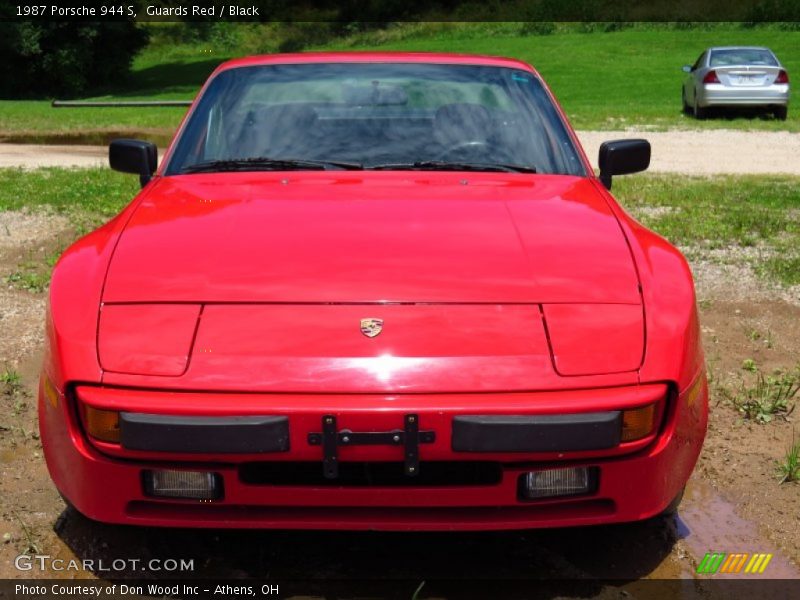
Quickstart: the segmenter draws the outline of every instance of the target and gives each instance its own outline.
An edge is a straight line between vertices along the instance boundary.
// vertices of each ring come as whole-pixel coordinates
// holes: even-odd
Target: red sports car
[[[601,147],[597,177],[551,93],[532,67],[513,59],[441,54],[329,53],[255,57],[227,62],[212,73],[159,166],[153,144],[121,139],[110,146],[111,168],[140,175],[143,189],[117,217],[68,248],[53,272],[47,321],[47,347],[39,394],[41,436],[51,477],[67,501],[88,517],[105,522],[165,526],[429,530],[557,527],[642,520],[675,509],[701,449],[707,423],[707,388],[692,279],[686,260],[673,246],[629,217],[609,193],[613,176],[647,169],[651,149],[644,139],[608,142]]]

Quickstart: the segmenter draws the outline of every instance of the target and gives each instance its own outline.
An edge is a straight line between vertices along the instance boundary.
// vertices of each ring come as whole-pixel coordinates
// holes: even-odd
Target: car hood
[[[307,303],[640,303],[637,274],[624,236],[605,199],[588,179],[568,176],[442,173],[336,172],[203,174],[158,178],[149,185],[120,237],[109,268],[103,294],[103,302]]]

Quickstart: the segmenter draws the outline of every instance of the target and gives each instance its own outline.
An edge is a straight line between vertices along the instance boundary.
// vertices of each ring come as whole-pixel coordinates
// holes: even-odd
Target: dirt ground
[[[582,580],[597,577],[616,580],[614,586],[635,597],[641,579],[691,578],[706,551],[775,553],[766,575],[778,578],[800,578],[800,483],[778,485],[773,465],[792,443],[793,422],[780,420],[764,425],[746,423],[720,395],[719,386],[734,387],[751,373],[742,370],[743,360],[752,359],[764,371],[794,368],[800,356],[800,297],[762,290],[755,301],[749,297],[750,288],[735,285],[742,273],[716,269],[712,263],[693,263],[696,274],[704,344],[714,380],[709,435],[678,516],[636,524],[567,530],[469,534],[412,534],[165,530],[108,526],[92,522],[66,509],[50,481],[41,453],[36,424],[35,389],[41,354],[44,295],[0,286],[0,372],[8,368],[22,373],[21,384],[0,384],[0,577],[19,578],[32,575],[14,569],[14,558],[21,553],[41,553],[64,559],[165,558],[196,558],[196,576],[252,576],[291,579],[392,577],[417,581],[469,577],[517,580],[540,577]],[[22,257],[46,256],[70,230],[64,218],[24,212],[0,212],[0,278],[13,271]],[[575,595],[602,595],[605,590],[587,582]],[[83,571],[70,575],[89,579],[102,574]]]
[[[631,130],[619,131],[579,131],[578,135],[587,154],[595,168],[600,144],[604,141],[623,138],[644,137],[652,144],[652,160],[649,170],[653,172],[676,172],[701,175],[723,173],[739,174],[744,173],[760,174],[767,173],[800,174],[800,134],[785,132],[750,132],[721,130],[652,132]],[[45,166],[95,166],[107,163],[107,146],[99,146],[0,144],[0,167],[20,166],[26,168]],[[738,151],[746,138],[747,153]],[[724,162],[718,159],[724,155]]]

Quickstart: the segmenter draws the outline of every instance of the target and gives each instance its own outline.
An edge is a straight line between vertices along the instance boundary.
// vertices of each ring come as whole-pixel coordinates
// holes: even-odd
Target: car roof
[[[410,63],[433,64],[458,64],[478,66],[492,66],[522,69],[535,73],[535,69],[526,63],[517,59],[484,55],[445,53],[406,52],[318,52],[259,55],[233,59],[222,63],[215,72],[239,67],[280,64],[347,63]]]
[[[738,45],[732,46],[717,46],[708,48],[707,51],[726,50],[739,50],[743,49],[758,50],[763,50],[767,51],[771,53],[772,52],[768,47],[762,46]]]

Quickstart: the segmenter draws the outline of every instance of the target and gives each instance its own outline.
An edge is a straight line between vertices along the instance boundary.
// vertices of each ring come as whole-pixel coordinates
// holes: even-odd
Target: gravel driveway
[[[700,131],[634,132],[624,131],[579,131],[578,135],[587,154],[595,167],[600,144],[606,140],[641,137],[649,140],[652,146],[652,156],[649,170],[655,172],[676,172],[695,175],[729,174],[783,174],[800,175],[800,133],[740,131],[734,130],[706,130]]]
[[[732,173],[736,174],[749,173],[753,174],[776,173],[800,175],[800,133],[720,130],[700,131],[635,132],[627,131],[583,131],[577,132],[594,166],[601,141],[624,138],[643,137],[651,142],[653,150],[650,172],[676,172],[699,175]],[[103,146],[73,146],[0,144],[0,167],[82,166],[86,167],[107,164],[107,148]]]

